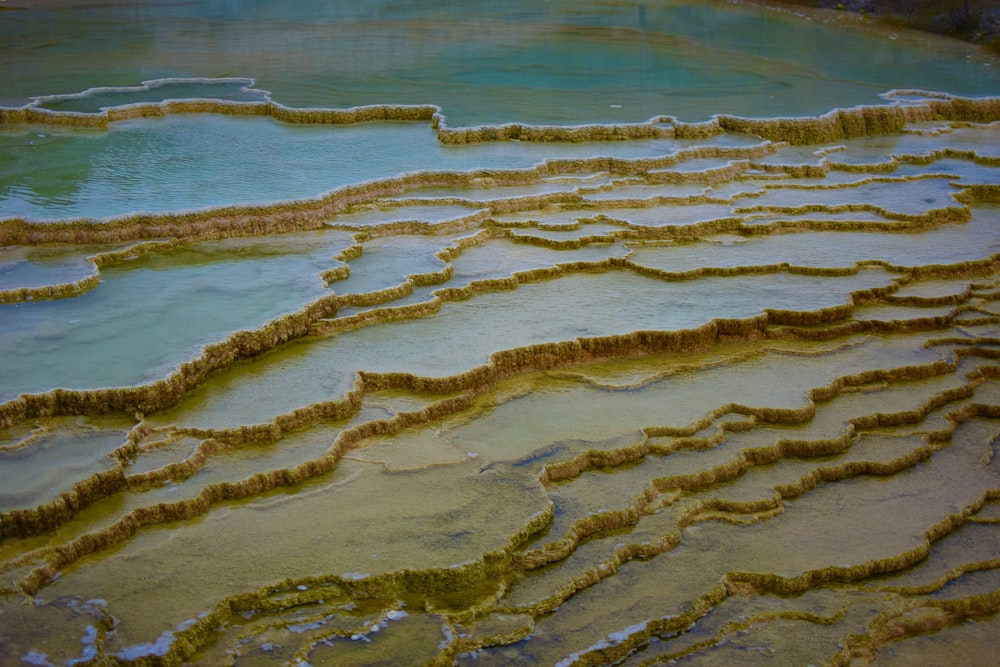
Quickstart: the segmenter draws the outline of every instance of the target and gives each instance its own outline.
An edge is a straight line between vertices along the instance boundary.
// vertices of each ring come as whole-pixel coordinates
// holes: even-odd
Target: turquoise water
[[[267,118],[232,118],[224,116],[181,115],[114,123],[106,133],[19,125],[0,132],[0,157],[3,161],[2,216],[47,219],[69,217],[112,217],[138,212],[159,212],[317,197],[345,185],[426,170],[452,170],[529,168],[548,159],[601,156],[654,157],[675,151],[681,145],[671,141],[620,142],[609,145],[580,144],[530,145],[520,151],[505,142],[456,147],[442,145],[427,125],[420,123],[368,123],[338,127],[282,124]]]
[[[881,35],[846,34],[823,22],[720,3],[615,2],[589,6],[567,0],[509,2],[495,8],[481,3],[365,3],[346,7],[312,0],[288,8],[269,2],[150,2],[139,5],[100,5],[66,10],[57,2],[35,3],[19,12],[6,11],[0,37],[7,46],[0,55],[5,84],[0,99],[72,93],[96,86],[135,86],[141,81],[171,77],[251,77],[284,105],[339,107],[382,103],[439,104],[453,125],[512,121],[541,122],[640,121],[661,113],[696,120],[721,112],[748,115],[796,115],[826,112],[833,98],[837,107],[877,101],[877,94],[891,88],[943,89],[959,95],[995,92],[1000,74],[985,68],[981,57],[947,56]]]
[[[226,1],[99,3],[6,0],[0,13],[0,665],[380,665],[919,664],[914,655],[961,655],[989,665],[1000,626],[998,464],[1000,293],[1000,60],[980,49],[843,17],[724,2],[328,2]],[[880,106],[861,120],[854,106]]]

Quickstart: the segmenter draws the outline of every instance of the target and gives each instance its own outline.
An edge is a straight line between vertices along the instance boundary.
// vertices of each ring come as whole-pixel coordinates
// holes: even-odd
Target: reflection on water
[[[913,664],[958,656],[989,665],[1000,606],[1000,473],[998,458],[1000,296],[1000,98],[953,97],[995,93],[997,74],[985,55],[859,32],[784,13],[712,3],[505,3],[502,10],[416,3],[115,3],[81,8],[53,0],[3,13],[0,101],[0,224],[0,664],[398,665]]]

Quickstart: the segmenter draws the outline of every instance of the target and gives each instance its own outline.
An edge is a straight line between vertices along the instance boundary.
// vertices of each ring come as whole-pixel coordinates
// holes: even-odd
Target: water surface
[[[0,562],[0,664],[379,665],[916,664],[958,654],[988,664],[1000,609],[997,344],[1000,340],[998,175],[1000,62],[974,48],[890,30],[846,29],[835,12],[806,15],[727,3],[483,3],[158,2],[94,4],[8,1],[0,13]]]

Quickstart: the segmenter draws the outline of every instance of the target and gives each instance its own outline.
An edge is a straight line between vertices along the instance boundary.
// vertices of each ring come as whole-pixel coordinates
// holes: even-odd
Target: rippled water
[[[996,349],[1000,341],[1000,62],[970,47],[838,18],[729,3],[572,3],[274,2],[8,3],[0,15],[0,664],[394,665],[917,664],[992,664],[1000,603],[1000,391]]]

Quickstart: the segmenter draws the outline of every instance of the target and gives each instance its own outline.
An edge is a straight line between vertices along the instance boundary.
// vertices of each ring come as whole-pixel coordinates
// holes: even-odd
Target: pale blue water
[[[702,121],[717,113],[758,116],[818,114],[840,107],[881,102],[879,95],[893,88],[916,88],[979,96],[1000,91],[1000,70],[978,53],[938,49],[881,34],[848,33],[817,21],[714,3],[610,3],[591,9],[566,1],[504,3],[502,10],[470,2],[431,7],[429,3],[368,3],[344,8],[323,3],[153,3],[76,7],[50,1],[4,12],[0,27],[0,103],[21,104],[31,96],[61,95],[41,107],[95,112],[110,105],[199,96],[245,101],[267,97],[289,107],[346,107],[387,103],[437,105],[451,126],[509,122],[547,123],[640,122],[661,115]],[[553,157],[604,155],[632,157],[671,153],[676,145],[669,142],[588,146],[499,144],[459,148],[441,146],[425,123],[338,127],[290,126],[260,118],[174,116],[116,123],[106,132],[11,126],[0,129],[0,218],[106,217],[132,213],[315,197],[345,184],[420,170],[527,167]],[[225,77],[229,79],[163,83],[166,77]]]
[[[0,132],[0,218],[112,217],[137,212],[158,212],[317,197],[345,185],[425,170],[470,170],[478,168],[529,168],[548,159],[610,155],[625,157],[652,157],[668,154],[684,144],[671,141],[547,144],[486,143],[467,146],[444,146],[425,123],[370,123],[342,126],[284,124],[271,119],[189,114],[113,123],[106,133],[20,125]]]
[[[208,1],[177,4],[166,0],[135,5],[94,5],[66,10],[57,2],[32,3],[31,8],[5,12],[0,25],[0,68],[4,73],[0,100],[77,92],[93,86],[133,86],[142,81],[170,77],[252,77],[279,102],[291,106],[345,107],[378,103],[439,104],[453,126],[514,120],[529,122],[640,121],[661,113],[696,120],[721,112],[746,115],[798,115],[876,101],[879,93],[891,88],[943,89],[956,94],[984,94],[998,90],[1000,72],[983,67],[982,58],[947,55],[877,35],[845,34],[833,26],[773,12],[759,12],[720,2],[613,2],[587,6],[572,0],[517,0],[496,5],[487,3],[369,2],[343,4],[312,0],[297,3]]]

